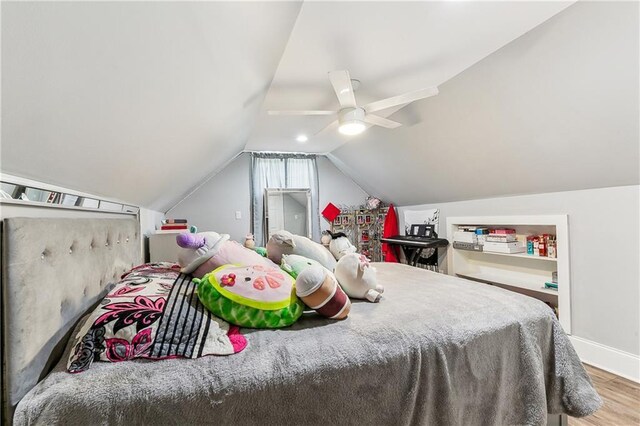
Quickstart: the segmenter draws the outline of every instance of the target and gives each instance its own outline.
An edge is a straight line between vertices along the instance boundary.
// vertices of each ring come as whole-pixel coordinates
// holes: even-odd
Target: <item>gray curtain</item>
[[[268,153],[251,153],[251,185],[252,201],[251,205],[252,221],[252,230],[257,246],[265,246],[264,236],[264,196],[266,188],[292,188],[309,189],[311,194],[311,222],[312,238],[319,243],[320,237],[320,226],[318,192],[318,177],[316,159],[316,155]]]

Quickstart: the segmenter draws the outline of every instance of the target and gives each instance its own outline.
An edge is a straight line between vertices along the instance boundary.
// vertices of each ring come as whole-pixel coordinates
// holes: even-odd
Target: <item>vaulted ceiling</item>
[[[271,109],[280,110],[339,110],[339,104],[327,76],[328,71],[348,69],[352,77],[361,83],[356,92],[356,101],[361,105],[410,91],[441,84],[570,5],[571,1],[549,2],[463,2],[451,1],[399,2],[388,1],[384,2],[308,2],[303,5],[265,101],[259,119],[245,147],[250,150],[269,150],[315,152],[324,153],[332,151],[353,138],[342,135],[335,129],[317,134],[336,117],[267,116],[266,111]],[[303,144],[296,141],[297,134],[307,134],[311,140]],[[395,110],[380,113],[386,117]]]
[[[560,170],[581,140],[596,131],[587,127],[572,135],[573,128],[597,112],[574,95],[588,85],[602,108],[617,101],[605,93],[606,84],[592,86],[584,81],[571,82],[571,61],[554,88],[559,94],[551,99],[532,97],[543,83],[535,79],[560,52],[536,47],[554,45],[557,40],[526,34],[538,25],[559,25],[558,33],[573,28],[547,22],[574,2],[386,2],[2,2],[2,116],[1,171],[165,211],[206,177],[216,173],[241,150],[328,152],[333,161],[369,192],[400,204],[438,201],[563,188],[550,182],[558,173],[542,181],[506,179],[499,172],[485,171],[477,165],[502,153],[501,158],[516,158],[508,173],[519,170],[531,159]],[[332,120],[327,117],[268,117],[268,109],[337,109],[337,102],[327,78],[327,71],[347,68],[362,84],[355,97],[362,103],[437,84],[442,94],[383,114],[405,124],[397,130],[373,128],[350,140],[331,130],[315,135]],[[604,184],[600,174],[590,178],[587,172],[603,151],[586,152],[579,173],[566,177],[566,189]],[[596,129],[598,138],[616,125],[626,147],[635,130],[625,125],[629,111],[612,118],[611,127]],[[544,115],[550,101],[569,111],[566,127],[545,126],[562,120]],[[520,106],[513,111],[530,113],[540,126],[522,135],[523,118],[509,116],[512,103]],[[607,183],[628,183],[631,155]],[[494,53],[525,33],[519,52]],[[549,163],[539,154],[547,142],[551,153],[561,160]],[[617,61],[627,50],[615,48],[605,60]],[[498,123],[493,115],[500,100],[505,118]],[[311,136],[306,145],[294,141],[298,133]],[[468,170],[457,179],[450,173],[456,166]],[[619,71],[625,84],[631,69]],[[618,91],[619,82],[612,82],[616,95],[631,96]],[[595,45],[614,41],[593,39]],[[597,66],[598,56],[586,65]],[[512,89],[529,85],[530,91]],[[598,67],[588,77],[597,78]],[[391,171],[383,176],[381,167]]]
[[[261,108],[263,99],[273,77],[300,9],[298,2],[2,2],[2,171],[160,210],[170,207],[175,200],[242,150]]]

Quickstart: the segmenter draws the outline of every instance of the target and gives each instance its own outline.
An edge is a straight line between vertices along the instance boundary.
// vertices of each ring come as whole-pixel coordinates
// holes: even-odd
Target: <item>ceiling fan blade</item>
[[[331,115],[335,115],[337,111],[317,110],[280,110],[282,111],[275,110],[271,110],[266,112],[268,113],[266,114],[275,116],[280,115],[293,115],[297,116],[302,115],[307,115],[311,116],[313,115],[320,116]]]
[[[386,109],[397,105],[410,103],[420,99],[421,99],[436,95],[440,92],[437,87],[430,87],[410,92],[400,95],[388,98],[368,104],[363,107],[367,113]]]
[[[387,128],[393,129],[401,126],[402,124],[382,117],[374,115],[367,114],[364,119],[364,121],[370,124],[376,125]]]
[[[315,136],[319,135],[330,130],[334,129],[338,127],[339,122],[338,120],[334,120],[334,121],[313,135]]]
[[[335,71],[329,72],[329,78],[339,101],[341,108],[356,107],[356,102],[349,72],[345,69],[340,71]]]

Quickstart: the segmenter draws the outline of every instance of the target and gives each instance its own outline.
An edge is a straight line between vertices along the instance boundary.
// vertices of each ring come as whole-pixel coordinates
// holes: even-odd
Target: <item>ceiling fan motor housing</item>
[[[364,121],[365,115],[365,109],[358,107],[353,108],[345,108],[340,110],[338,114],[340,125],[355,121],[360,122]]]

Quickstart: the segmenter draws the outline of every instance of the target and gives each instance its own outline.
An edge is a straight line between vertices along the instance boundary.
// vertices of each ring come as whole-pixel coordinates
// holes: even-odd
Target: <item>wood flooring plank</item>
[[[640,384],[634,382],[597,368],[585,364],[585,368],[589,374],[596,389],[604,401],[603,407],[592,415],[584,418],[577,418],[569,417],[569,426],[606,426],[610,425],[619,426],[640,426]]]
[[[609,380],[613,380],[619,377],[614,374],[598,368],[596,367],[591,366],[587,364],[582,364],[586,367],[585,368],[591,377],[597,377],[607,381]]]

